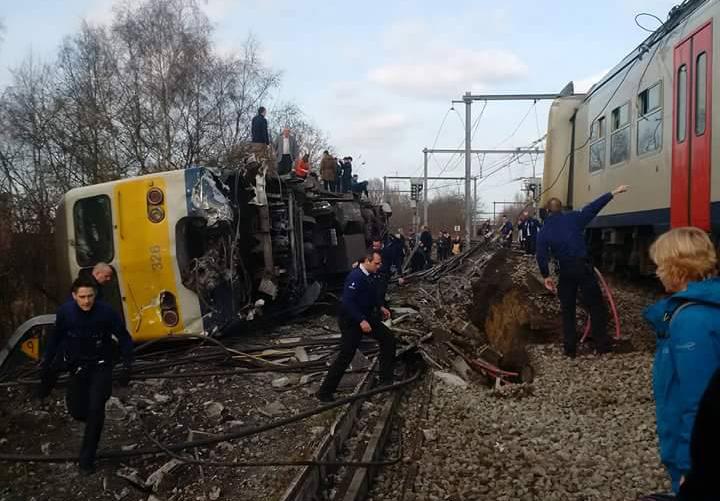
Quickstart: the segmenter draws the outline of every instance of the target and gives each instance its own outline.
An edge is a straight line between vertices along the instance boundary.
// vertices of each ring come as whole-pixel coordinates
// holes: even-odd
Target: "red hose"
[[[593,268],[599,280],[601,288],[610,305],[611,312],[615,323],[615,330],[614,339],[619,340],[621,336],[621,330],[619,317],[616,305],[610,288],[600,271],[596,268]],[[585,326],[583,335],[580,342],[584,342],[589,334],[591,329],[591,320],[589,315],[588,320]]]

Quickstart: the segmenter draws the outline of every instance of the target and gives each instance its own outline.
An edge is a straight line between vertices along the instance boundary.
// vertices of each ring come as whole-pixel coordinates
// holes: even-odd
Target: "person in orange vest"
[[[310,155],[306,153],[303,157],[296,162],[295,167],[295,173],[296,177],[302,178],[306,178],[310,170],[309,156]]]

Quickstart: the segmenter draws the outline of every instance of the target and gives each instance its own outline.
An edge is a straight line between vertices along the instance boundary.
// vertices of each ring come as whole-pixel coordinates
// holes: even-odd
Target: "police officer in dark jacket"
[[[536,219],[534,215],[531,215],[527,212],[525,212],[526,219],[525,217],[523,228],[523,243],[526,254],[535,254],[536,248],[537,235],[540,228],[540,222]]]
[[[253,143],[260,143],[268,145],[270,144],[270,138],[267,119],[265,118],[266,112],[266,107],[259,107],[257,115],[252,119],[251,126],[251,139]]]
[[[83,474],[94,473],[95,456],[104,423],[106,402],[111,395],[113,362],[113,335],[118,339],[123,360],[122,382],[126,385],[132,361],[133,349],[132,340],[120,317],[108,304],[95,300],[96,292],[94,282],[86,278],[77,278],[72,287],[72,300],[62,305],[57,312],[54,332],[50,337],[41,364],[41,385],[38,396],[45,398],[52,388],[47,382],[47,374],[52,373],[53,361],[61,353],[62,360],[70,375],[66,393],[67,408],[74,418],[86,423],[80,454],[80,469]]]
[[[373,249],[381,251],[382,263],[376,275],[377,285],[377,290],[381,306],[387,306],[385,299],[388,286],[390,281],[394,275],[400,275],[399,284],[403,284],[402,273],[402,267],[404,260],[404,248],[399,234],[386,236],[385,242],[377,249],[376,242],[373,242]]]
[[[561,304],[562,312],[565,355],[575,358],[577,344],[576,321],[576,300],[579,287],[590,310],[593,340],[599,353],[611,352],[611,346],[606,332],[607,314],[603,298],[587,253],[584,237],[584,229],[615,195],[625,192],[628,187],[623,185],[591,202],[580,211],[562,212],[562,205],[559,199],[553,197],[548,204],[549,214],[537,238],[536,258],[547,289],[558,293]],[[548,260],[550,254],[557,259],[559,266],[559,283],[557,288],[549,273]]]
[[[374,338],[380,344],[380,384],[392,384],[393,377],[396,342],[392,334],[382,322],[390,317],[390,311],[381,304],[372,275],[376,273],[382,264],[381,254],[377,251],[368,251],[362,262],[349,273],[345,281],[339,311],[338,323],[341,331],[341,341],[339,354],[329,369],[327,374],[317,393],[318,398],[323,402],[333,401],[333,395],[345,371],[349,366],[364,335]]]

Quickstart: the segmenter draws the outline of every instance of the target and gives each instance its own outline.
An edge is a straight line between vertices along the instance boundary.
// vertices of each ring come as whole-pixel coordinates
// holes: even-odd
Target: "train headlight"
[[[170,292],[164,291],[160,293],[159,302],[161,313],[161,319],[164,324],[169,327],[173,327],[177,325],[179,321],[179,315],[177,309],[177,304],[175,296]]]
[[[164,324],[170,327],[173,327],[177,325],[179,321],[178,313],[174,310],[163,310],[162,313],[162,320]]]
[[[157,187],[153,187],[148,190],[147,195],[147,200],[150,205],[159,205],[163,203],[164,197],[163,191]]]
[[[148,217],[150,221],[154,223],[158,223],[165,219],[165,213],[163,209],[159,207],[152,207],[148,212]]]

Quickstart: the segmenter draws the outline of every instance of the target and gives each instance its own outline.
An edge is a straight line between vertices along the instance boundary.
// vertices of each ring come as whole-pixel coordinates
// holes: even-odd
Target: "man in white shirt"
[[[276,138],[275,145],[275,153],[278,160],[278,174],[283,175],[290,173],[298,155],[298,149],[295,137],[290,134],[290,129],[286,127],[283,130],[281,135]]]

